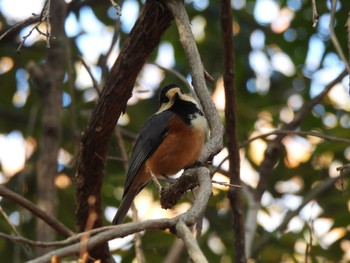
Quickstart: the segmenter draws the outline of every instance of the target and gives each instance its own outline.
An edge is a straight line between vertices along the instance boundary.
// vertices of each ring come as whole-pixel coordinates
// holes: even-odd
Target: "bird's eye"
[[[166,95],[163,99],[163,103],[165,103],[169,102],[169,99]]]
[[[160,101],[160,105],[164,104],[165,102],[165,104],[169,102],[169,98],[166,96],[161,96]]]

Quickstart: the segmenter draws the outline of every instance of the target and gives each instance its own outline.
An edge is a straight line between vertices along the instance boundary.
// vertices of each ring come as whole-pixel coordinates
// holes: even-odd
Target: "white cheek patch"
[[[196,113],[189,116],[191,120],[191,125],[194,129],[202,131],[207,131],[208,127],[207,122],[204,116],[201,115],[197,113]]]

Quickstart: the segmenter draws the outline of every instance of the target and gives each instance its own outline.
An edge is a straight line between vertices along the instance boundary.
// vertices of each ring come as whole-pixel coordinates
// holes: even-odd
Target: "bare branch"
[[[36,15],[33,15],[33,16],[25,20],[21,21],[17,23],[13,26],[11,27],[0,36],[0,41],[6,37],[7,36],[13,33],[16,33],[27,26],[31,25],[32,24],[38,23],[40,21],[40,17]]]
[[[334,29],[334,25],[335,11],[337,3],[337,0],[331,0],[331,15],[329,27],[330,37],[337,53],[343,62],[349,74],[350,72],[350,67],[348,59],[347,60],[340,45],[337,37],[335,34]]]
[[[217,154],[223,148],[223,139],[224,129],[217,111],[206,86],[204,75],[205,71],[190,27],[190,22],[184,6],[183,1],[177,0],[169,0],[165,1],[175,20],[179,35],[180,41],[183,47],[189,66],[193,84],[198,98],[203,108],[206,117],[209,123],[211,130],[211,137],[209,141],[206,145],[202,153],[200,160],[201,162],[205,162]]]
[[[226,131],[229,166],[229,175],[231,184],[241,186],[240,173],[240,157],[237,132],[237,121],[236,110],[237,112],[235,77],[234,73],[235,69],[234,66],[235,62],[233,34],[232,22],[233,24],[231,1],[229,0],[221,0],[221,25],[224,60],[224,74],[225,104],[225,113]],[[245,247],[245,238],[244,221],[242,209],[241,193],[240,189],[230,188],[227,194],[229,200],[232,213],[233,245],[234,249],[235,261],[241,263],[246,262]]]
[[[182,239],[178,238],[176,238],[174,243],[172,246],[163,262],[164,263],[176,263],[181,262],[181,257],[185,249],[185,245]]]
[[[308,195],[306,195],[301,204],[294,210],[289,212],[284,218],[282,222],[273,232],[265,233],[256,244],[253,250],[253,255],[256,255],[260,250],[263,246],[267,244],[276,237],[276,233],[278,233],[285,230],[292,218],[299,214],[300,211],[311,201],[315,199],[331,188],[335,183],[335,182],[341,178],[341,175],[340,175],[336,177],[331,177],[326,180],[322,183],[320,184],[310,191]]]
[[[317,11],[316,0],[312,0],[312,16],[313,14],[312,18],[313,22],[312,27],[315,28],[317,27],[319,16]]]
[[[180,80],[186,87],[189,91],[192,91],[192,87],[191,86],[187,80],[186,77],[181,74],[181,73],[174,69],[164,67],[156,63],[153,64],[155,65],[166,72],[171,74]]]
[[[216,83],[215,82],[215,80],[206,70],[204,72],[204,76],[206,80],[210,82],[212,84]]]
[[[239,185],[233,184],[225,182],[215,181],[216,180],[212,180],[210,181],[214,184],[217,184],[232,188],[237,188],[235,187],[240,188],[243,186]]]
[[[260,178],[257,189],[255,192],[255,197],[258,201],[260,199],[266,187],[267,181],[279,156],[281,149],[281,142],[286,135],[287,134],[279,134],[274,140],[270,141],[265,153],[264,159],[259,168]],[[289,123],[283,126],[281,130],[294,130],[299,127],[301,123],[310,113],[315,105],[322,102],[323,99],[328,92],[348,74],[346,69],[339,74],[336,78],[327,85],[325,87],[323,91],[315,97],[303,105],[301,109],[296,113],[294,119]]]
[[[80,57],[80,59],[82,63],[82,64],[88,73],[92,81],[93,85],[94,88],[99,96],[101,95],[101,91],[102,89],[92,74],[90,67],[89,67],[82,57]]]
[[[256,189],[254,192],[254,197],[257,203],[260,203],[261,198],[267,186],[268,181],[272,173],[272,171],[280,155],[282,147],[282,141],[286,134],[278,134],[275,139],[269,142],[268,146],[265,152],[264,159],[260,165],[259,170],[260,180]],[[346,69],[327,85],[325,87],[323,91],[311,100],[304,104],[300,110],[296,113],[294,118],[291,122],[283,126],[281,130],[293,130],[300,126],[301,122],[309,115],[315,105],[321,103],[326,94],[338,83],[348,74]],[[256,229],[258,225],[251,225],[251,229]],[[251,222],[257,224],[256,220],[251,220]],[[254,254],[257,250],[255,249],[252,254]]]
[[[35,205],[23,197],[0,185],[0,196],[2,196],[18,204],[34,214],[37,217],[41,219],[63,236],[66,237],[73,235],[73,232],[58,221],[53,217],[49,215],[45,212],[40,209]]]
[[[311,131],[306,131],[286,130],[277,130],[270,132],[266,133],[253,137],[248,140],[247,140],[240,144],[240,148],[243,148],[247,146],[252,142],[259,139],[263,139],[268,137],[272,135],[277,135],[279,134],[288,135],[311,136],[321,138],[329,141],[345,143],[350,144],[350,139],[340,138],[338,137],[325,135],[319,132]]]
[[[251,256],[253,248],[254,241],[256,236],[257,224],[257,217],[260,207],[261,207],[260,202],[257,201],[254,197],[253,191],[246,187],[243,187],[243,192],[247,200],[248,205],[246,214],[245,219],[245,250],[246,258],[251,258]]]
[[[54,38],[51,34],[51,29],[49,19],[50,21],[50,8],[51,0],[46,0],[42,9],[40,15],[33,14],[34,17],[38,17],[38,21],[36,22],[35,26],[32,27],[28,34],[23,37],[23,39],[17,49],[17,52],[20,53],[21,49],[28,37],[30,37],[33,31],[35,30],[41,35],[45,36],[46,40],[46,47],[50,49],[50,38]],[[46,28],[46,33],[42,32],[39,28],[42,22],[45,22]],[[1,35],[0,39],[0,41],[2,37]],[[5,34],[7,33],[6,31]]]
[[[310,225],[308,223],[307,225],[309,232],[309,239],[306,245],[305,252],[305,261],[303,262],[307,263],[309,262],[308,260],[311,255],[311,252],[313,240],[313,220],[311,220]]]
[[[117,4],[114,0],[110,0],[110,1],[112,5],[116,11],[117,15],[120,16],[122,15],[121,8],[118,4],[118,2]]]
[[[8,216],[4,210],[3,209],[1,205],[0,208],[0,214],[2,214],[2,215],[5,219],[5,220],[12,230],[17,236],[21,236],[20,235],[17,229],[16,228],[11,222]]]
[[[335,169],[338,171],[339,171],[343,172],[348,169],[350,168],[350,164],[346,164],[341,166],[340,166]]]
[[[211,195],[211,184],[208,169],[201,167],[197,169],[198,175],[197,174],[199,185],[200,185],[197,197],[194,202],[193,206],[186,212],[174,218],[166,219],[149,220],[140,222],[136,222],[113,226],[99,228],[90,231],[91,235],[87,243],[87,249],[90,250],[99,245],[117,237],[122,237],[142,231],[155,230],[174,229],[177,223],[180,219],[187,225],[193,225],[199,217],[203,215],[209,199]],[[80,252],[81,244],[77,243],[63,248],[52,251],[29,262],[32,263],[41,263],[50,261],[51,257],[54,256],[61,257],[73,255]],[[77,235],[74,240],[86,234],[86,232]],[[92,236],[94,232],[96,235]],[[70,241],[73,240],[71,237]]]
[[[350,65],[350,9],[348,13],[348,18],[346,24],[347,34],[347,38],[348,54],[349,58],[348,59]],[[350,74],[349,77],[349,85],[348,83],[349,89],[349,94],[350,92]]]
[[[179,237],[180,238],[184,241],[185,245],[187,248],[188,253],[193,262],[198,263],[203,263],[208,262],[200,248],[196,240],[191,232],[184,222],[180,219],[176,225],[176,232]]]

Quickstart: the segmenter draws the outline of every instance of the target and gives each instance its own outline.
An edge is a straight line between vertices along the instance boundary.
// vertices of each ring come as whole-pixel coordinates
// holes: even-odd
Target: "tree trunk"
[[[64,44],[66,39],[64,25],[66,14],[66,4],[64,0],[58,0],[56,1],[51,1],[51,33],[55,38],[52,42],[51,46],[47,51],[47,59],[45,65],[40,67],[32,68],[30,71],[36,75],[33,76],[36,80],[42,101],[42,116],[41,120],[42,132],[40,139],[39,154],[37,164],[37,203],[39,207],[50,215],[55,216],[57,209],[57,201],[56,188],[54,184],[55,177],[57,173],[57,162],[61,133],[61,127],[60,116],[62,105],[62,85],[66,63],[65,59],[66,49]],[[36,239],[42,241],[55,241],[55,231],[40,219],[38,219],[36,225]],[[51,248],[38,248],[36,252],[40,255],[51,250]]]

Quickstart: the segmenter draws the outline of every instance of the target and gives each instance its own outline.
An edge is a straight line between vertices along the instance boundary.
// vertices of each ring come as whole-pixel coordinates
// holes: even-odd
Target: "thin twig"
[[[340,166],[335,169],[338,171],[343,171],[350,168],[350,164],[346,164],[341,166]]]
[[[346,58],[340,45],[337,36],[335,35],[334,28],[334,23],[335,13],[337,2],[337,0],[331,0],[331,15],[329,27],[330,37],[337,53],[343,62],[349,74],[350,72],[350,67],[349,62]]]
[[[5,219],[5,220],[12,230],[17,236],[21,236],[14,225],[11,222],[8,216],[4,210],[3,209],[1,205],[0,207],[0,212],[3,216]]]
[[[166,72],[171,74],[180,80],[186,87],[189,91],[192,91],[192,88],[190,84],[187,80],[185,76],[184,76],[178,71],[174,69],[170,68],[168,68],[164,67],[157,63],[152,64],[158,67]]]
[[[348,53],[349,55],[350,54],[350,14],[350,9],[348,13],[348,18],[346,23],[347,33],[347,39]],[[349,95],[350,93],[350,74],[349,77],[349,81],[348,85],[349,89]],[[349,56],[348,60],[349,62],[350,65],[350,55]]]
[[[221,185],[232,188],[240,188],[243,186],[239,185],[233,184],[225,182],[215,181],[216,180],[211,180],[212,183]]]
[[[245,141],[240,144],[240,148],[243,148],[247,146],[254,141],[259,139],[263,139],[272,135],[277,135],[279,134],[288,135],[311,136],[321,138],[325,140],[336,142],[345,143],[350,144],[350,139],[341,138],[333,136],[325,135],[319,132],[309,131],[305,131],[285,130],[277,130],[273,131],[255,136]]]
[[[308,260],[311,255],[311,252],[313,240],[313,221],[311,218],[310,222],[310,226],[308,223],[307,225],[309,232],[309,239],[306,245],[305,252],[305,263],[308,263]]]
[[[23,39],[19,45],[16,52],[20,53],[22,47],[27,39],[27,38],[31,36],[33,31],[35,30],[41,35],[45,36],[46,40],[46,47],[50,49],[50,38],[54,38],[51,34],[50,21],[49,23],[50,17],[50,6],[51,0],[46,0],[42,9],[40,15],[33,14],[34,17],[38,17],[38,21],[37,22],[31,29],[27,35],[23,36]],[[42,32],[39,28],[42,22],[45,22],[46,28],[46,33]]]
[[[0,41],[10,34],[15,33],[30,25],[35,24],[39,22],[40,22],[40,17],[36,15],[33,15],[33,16],[17,23],[11,27],[0,36]]]
[[[42,12],[43,16],[42,18],[45,22],[46,28],[46,34],[42,34],[46,36],[46,48],[50,48],[50,40],[51,34],[50,21],[50,8],[51,0],[47,0]],[[39,32],[41,31],[37,28],[37,29]]]
[[[109,73],[109,68],[107,64],[107,61],[111,54],[114,49],[120,34],[121,24],[120,20],[121,12],[116,20],[115,21],[114,25],[113,36],[108,49],[106,53],[100,55],[99,59],[98,60],[98,66],[101,67],[102,71],[101,77],[100,86],[104,85]],[[117,14],[118,16],[118,11],[120,8],[120,12],[121,11],[120,6],[122,6],[124,2],[124,0],[120,0],[118,5],[116,6],[120,7],[115,9],[117,9]],[[114,6],[113,1],[115,4],[114,0],[110,0],[112,4]]]
[[[16,237],[20,238],[22,237],[15,226],[12,224],[8,216],[1,206],[0,207],[0,212],[3,216],[5,219],[5,220],[11,228]],[[25,252],[27,256],[28,254],[28,252],[32,250],[31,249],[28,245],[29,244],[22,244],[24,245],[23,247],[25,248],[24,252]],[[10,237],[14,237],[9,235],[8,235]],[[0,234],[2,234],[1,232]]]
[[[215,84],[215,80],[205,69],[204,71],[204,75],[205,79],[211,83],[211,84]]]
[[[312,27],[315,28],[317,27],[319,16],[317,11],[316,0],[312,0],[312,20],[313,22]]]
[[[114,0],[110,0],[110,1],[112,5],[116,11],[117,15],[120,16],[122,15],[121,8],[118,4],[118,2],[117,4]]]
[[[274,140],[270,141],[264,155],[264,159],[260,165],[259,169],[260,179],[255,194],[256,199],[259,200],[264,192],[267,185],[267,182],[276,163],[280,155],[282,141],[286,134],[278,134]],[[290,131],[294,130],[299,127],[302,122],[311,112],[314,106],[322,102],[327,93],[348,74],[347,70],[345,69],[333,80],[328,84],[327,84],[322,92],[312,99],[303,105],[299,111],[295,115],[293,120],[282,127],[282,130],[286,130]]]
[[[82,64],[88,73],[92,81],[93,85],[94,88],[99,96],[101,95],[101,91],[102,89],[94,77],[89,66],[87,64],[81,56],[80,59],[82,63]]]

